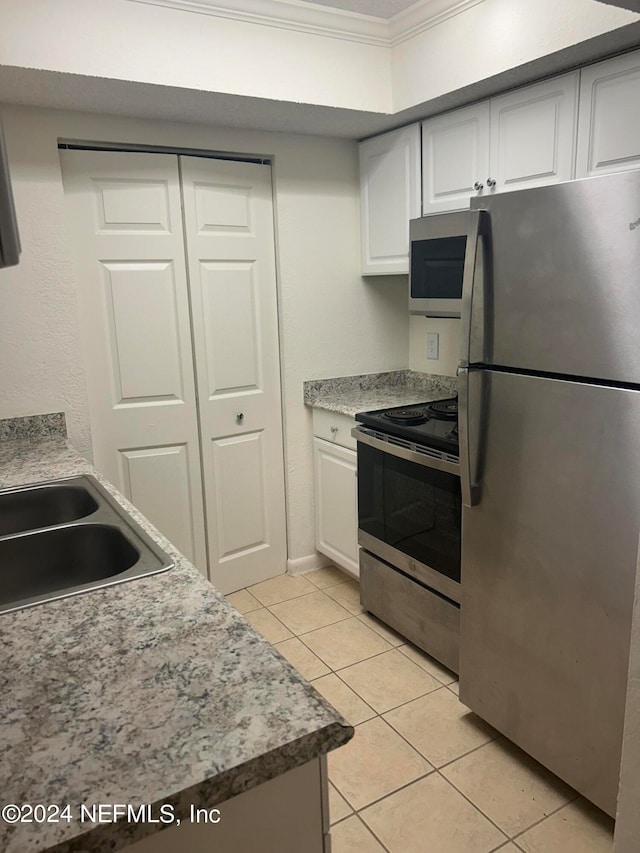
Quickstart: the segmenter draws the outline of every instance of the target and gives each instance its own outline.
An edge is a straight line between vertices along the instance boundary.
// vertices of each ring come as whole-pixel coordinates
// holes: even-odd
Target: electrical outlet
[[[439,358],[439,333],[427,332],[427,359],[436,360]]]

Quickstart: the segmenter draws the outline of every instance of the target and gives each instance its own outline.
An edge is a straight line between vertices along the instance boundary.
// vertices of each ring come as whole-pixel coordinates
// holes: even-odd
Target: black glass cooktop
[[[403,438],[416,443],[446,451],[458,456],[457,397],[429,402],[360,413],[356,415],[356,421],[384,433]]]

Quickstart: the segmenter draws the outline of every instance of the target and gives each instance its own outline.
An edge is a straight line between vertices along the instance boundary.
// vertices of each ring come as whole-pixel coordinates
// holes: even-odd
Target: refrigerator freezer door
[[[471,360],[491,365],[627,383],[640,383],[640,179],[640,170],[472,200],[472,208],[486,208],[490,215],[491,245],[485,283],[485,323],[471,322]]]
[[[483,373],[487,427],[483,457],[482,490],[477,506],[463,508],[460,679],[461,701],[610,815],[615,815],[623,725],[640,516],[640,391],[486,371],[470,375],[470,382]]]

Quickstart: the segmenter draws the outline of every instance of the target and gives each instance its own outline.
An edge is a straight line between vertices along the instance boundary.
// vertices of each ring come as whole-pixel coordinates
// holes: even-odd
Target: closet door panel
[[[196,544],[192,520],[193,516],[191,471],[189,446],[182,444],[120,451],[124,482],[131,501],[138,507],[145,507],[145,514],[155,519],[155,524],[172,543],[193,563],[196,559]],[[171,502],[165,498],[169,492],[175,497]]]
[[[199,442],[178,164],[176,155],[71,150],[60,152],[71,237],[75,253],[80,321],[90,412],[94,463],[138,508],[206,574],[207,570]]]
[[[181,169],[202,444],[208,539],[212,582],[226,594],[286,571],[286,541],[283,450],[274,236],[270,166],[181,156]]]

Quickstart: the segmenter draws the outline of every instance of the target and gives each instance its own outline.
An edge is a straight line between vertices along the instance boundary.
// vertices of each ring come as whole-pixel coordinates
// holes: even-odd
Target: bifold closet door
[[[225,594],[286,571],[286,536],[277,303],[271,173],[269,165],[180,156],[202,450],[210,573],[214,585]]]
[[[178,163],[176,155],[70,150],[60,152],[77,265],[78,296],[95,465],[206,575],[207,571],[200,457]]]

